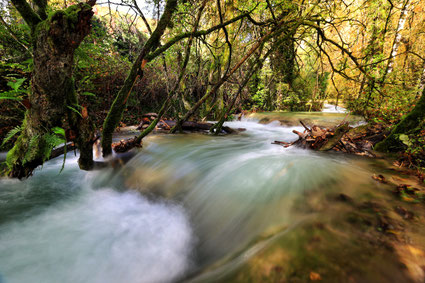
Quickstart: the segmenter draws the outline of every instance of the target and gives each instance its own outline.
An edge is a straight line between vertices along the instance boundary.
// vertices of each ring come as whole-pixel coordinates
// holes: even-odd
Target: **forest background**
[[[73,55],[72,76],[78,103],[65,105],[68,110],[90,120],[95,130],[104,131],[111,119],[120,123],[110,123],[113,130],[118,126],[141,123],[141,114],[148,112],[160,112],[167,117],[179,120],[203,119],[219,121],[233,119],[232,114],[248,111],[320,111],[325,102],[344,106],[353,114],[362,115],[367,122],[393,128],[412,113],[417,113],[414,123],[396,131],[390,146],[383,147],[384,151],[397,151],[408,166],[421,170],[425,167],[425,98],[423,94],[425,83],[425,2],[417,0],[287,1],[283,0],[249,1],[148,1],[141,3],[131,0],[111,1],[94,3],[90,31],[76,47]],[[2,150],[9,150],[25,132],[25,115],[31,110],[31,83],[34,71],[35,33],[19,6],[25,2],[40,15],[41,20],[52,23],[57,11],[69,11],[80,4],[72,1],[28,1],[2,1],[0,14],[0,135]],[[23,165],[40,156],[30,154],[33,139],[29,139],[23,154],[10,163]],[[48,126],[45,135],[65,139],[66,124]],[[161,23],[166,23],[155,47],[149,47],[150,41],[161,28]],[[116,118],[112,114],[115,101],[125,101]],[[124,86],[133,72],[135,77],[130,89]],[[144,50],[146,53],[142,64],[136,64]],[[171,13],[165,13],[169,5]]]

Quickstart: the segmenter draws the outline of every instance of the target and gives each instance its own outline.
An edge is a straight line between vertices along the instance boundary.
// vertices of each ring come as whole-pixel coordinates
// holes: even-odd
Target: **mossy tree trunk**
[[[45,6],[41,0],[36,14],[25,0],[11,0],[24,19],[31,28],[33,40],[33,55],[34,67],[31,82],[31,92],[29,96],[30,105],[27,110],[22,127],[22,131],[13,148],[9,151],[6,161],[10,176],[21,178],[29,176],[36,167],[42,164],[49,156],[53,147],[51,139],[55,134],[52,129],[56,127],[67,129],[68,139],[74,141],[80,150],[79,166],[83,169],[89,169],[93,166],[92,145],[93,128],[87,114],[87,110],[78,105],[78,100],[75,92],[73,76],[74,54],[75,50],[90,31],[90,21],[93,15],[92,8],[93,3],[87,4],[82,3],[71,6],[65,10],[56,11],[49,16],[45,16]]]
[[[156,126],[168,109],[172,98],[178,90],[181,82],[185,74],[187,66],[189,61],[190,53],[194,37],[192,34],[189,39],[185,48],[185,56],[180,69],[180,73],[178,78],[172,90],[168,93],[167,97],[162,106],[159,112],[157,118],[136,138],[136,143],[140,144],[143,138],[147,136],[149,133],[153,131]],[[205,7],[208,0],[203,0],[199,9],[193,28],[193,34],[197,31],[200,20]]]
[[[402,142],[399,137],[402,134],[407,134],[411,131],[418,127],[425,118],[425,89],[424,89],[420,98],[413,110],[404,117],[395,127],[391,132],[389,136],[375,146],[375,150],[383,152],[395,152],[403,150],[404,146]]]
[[[156,28],[144,45],[132,67],[122,87],[118,93],[108,113],[103,125],[102,138],[102,152],[103,156],[109,156],[112,152],[112,134],[117,127],[122,117],[124,111],[127,105],[127,101],[131,93],[133,87],[137,79],[140,79],[143,75],[143,69],[148,61],[146,57],[150,52],[155,50],[160,44],[160,39],[168,25],[170,24],[172,16],[177,6],[177,0],[167,0],[165,8]]]

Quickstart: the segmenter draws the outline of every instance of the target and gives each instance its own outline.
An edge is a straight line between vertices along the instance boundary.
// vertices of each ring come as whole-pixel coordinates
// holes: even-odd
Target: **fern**
[[[62,144],[64,144],[64,156],[63,163],[61,169],[59,173],[60,173],[64,170],[66,159],[67,150],[65,129],[59,127],[55,127],[51,129],[54,134],[45,136],[46,143],[47,143],[50,149],[47,158],[45,154],[46,159],[50,157],[51,152],[53,148],[58,146]]]
[[[19,79],[15,79],[14,81],[10,81],[6,84],[10,87],[15,91],[18,91],[24,82],[25,82],[26,78],[21,78]]]
[[[59,136],[55,134],[47,134],[43,136],[44,140],[48,146],[49,147],[53,149],[54,148],[64,143],[65,141],[65,139],[64,138]]]
[[[11,139],[17,134],[21,132],[22,130],[21,126],[18,126],[12,129],[12,130],[8,132],[2,143],[0,147],[2,147]]]
[[[78,110],[71,106],[67,106],[69,109],[76,113],[81,117],[82,117],[82,115]]]
[[[63,128],[57,127],[53,127],[55,128],[52,128],[53,133],[54,133],[64,139],[65,139],[65,130]]]
[[[47,134],[43,136],[43,138],[46,144],[44,153],[43,154],[43,161],[47,160],[50,156],[53,149],[58,146],[66,142],[66,140],[62,137],[61,137],[56,134]]]
[[[26,152],[22,163],[23,165],[32,159],[37,153],[37,145],[39,141],[40,137],[39,135],[35,135],[31,137],[31,138],[28,145],[28,149]]]
[[[0,94],[0,100],[17,100],[19,101],[23,99],[17,95],[23,93],[20,91],[11,90],[13,91],[9,91],[1,93]]]

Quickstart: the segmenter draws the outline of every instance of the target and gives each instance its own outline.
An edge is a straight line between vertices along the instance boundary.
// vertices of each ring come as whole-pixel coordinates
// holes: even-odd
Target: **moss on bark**
[[[420,99],[412,111],[405,116],[394,128],[391,132],[389,136],[381,142],[375,145],[374,149],[381,152],[397,152],[402,150],[406,147],[399,138],[401,134],[407,134],[411,131],[418,127],[425,118],[425,88]]]
[[[177,0],[167,0],[166,6],[159,22],[156,28],[149,39],[147,40],[135,62],[133,64],[129,74],[126,79],[123,86],[118,93],[108,113],[103,125],[102,138],[102,150],[103,156],[109,156],[112,152],[112,134],[117,127],[122,117],[124,111],[127,105],[127,101],[131,93],[135,81],[143,76],[143,70],[144,66],[147,62],[145,58],[150,52],[155,50],[159,45],[161,36],[162,36],[170,22],[177,5]]]
[[[90,21],[93,14],[90,5],[80,3],[69,7],[65,10],[56,11],[50,14],[46,20],[38,22],[32,29],[32,34],[34,50],[33,58],[34,62],[34,68],[31,81],[31,92],[29,96],[30,107],[26,112],[21,134],[12,150],[8,153],[6,162],[9,176],[21,178],[29,176],[36,167],[42,164],[49,156],[54,145],[51,141],[54,137],[53,128],[58,127],[75,132],[73,140],[80,149],[81,168],[88,169],[93,164],[91,144],[93,132],[88,115],[80,115],[70,110],[69,106],[78,108],[78,101],[75,93],[73,75],[74,54],[75,50],[90,30]]]

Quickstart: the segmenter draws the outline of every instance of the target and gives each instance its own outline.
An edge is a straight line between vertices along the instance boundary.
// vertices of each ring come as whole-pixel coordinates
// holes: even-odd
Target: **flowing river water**
[[[226,123],[230,127],[247,129],[238,135],[216,136],[201,134],[169,135],[153,135],[146,139],[143,150],[125,165],[93,172],[79,171],[76,156],[68,154],[65,169],[60,173],[62,157],[52,160],[36,171],[34,176],[24,181],[0,179],[0,283],[133,282],[167,282],[184,281],[203,282],[220,281],[259,282],[284,278],[307,279],[327,272],[320,264],[331,266],[329,275],[336,282],[348,275],[340,270],[345,266],[350,271],[352,282],[400,282],[406,279],[404,271],[393,252],[375,252],[375,247],[361,246],[351,238],[345,226],[334,220],[349,210],[346,204],[334,200],[341,193],[369,200],[373,194],[382,194],[381,198],[392,198],[369,176],[385,168],[379,161],[340,154],[320,153],[294,148],[286,148],[271,144],[274,140],[292,141],[296,138],[292,129],[303,130],[297,126],[281,126],[277,120],[266,125],[257,122],[266,116],[259,114],[251,119]],[[345,114],[319,114],[309,118],[335,123],[345,119]],[[320,243],[317,250],[311,247],[316,239]],[[345,252],[334,254],[332,250],[341,250]],[[356,269],[355,264],[368,267]],[[297,114],[295,119],[309,114]],[[353,264],[347,257],[353,257]]]

